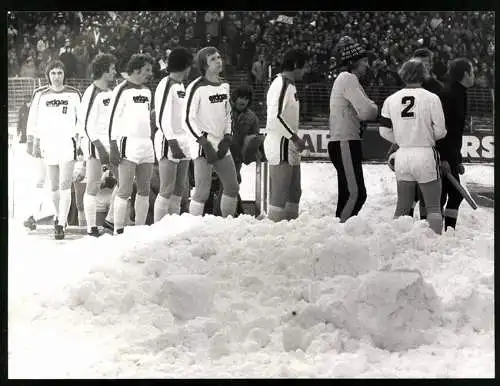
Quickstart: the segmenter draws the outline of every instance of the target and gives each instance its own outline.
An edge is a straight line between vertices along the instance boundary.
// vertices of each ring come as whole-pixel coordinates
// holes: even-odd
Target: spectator
[[[27,57],[25,61],[21,67],[20,73],[20,77],[36,78],[37,70],[33,56],[31,56],[31,55]]]
[[[267,69],[268,65],[263,54],[260,54],[257,60],[253,63],[251,73],[252,77],[252,81],[254,89],[259,89],[263,88],[264,83],[267,77]]]
[[[64,51],[60,55],[60,59],[63,63],[65,67],[65,76],[68,78],[72,78],[76,76],[77,70],[77,60],[75,56],[72,51],[73,51],[68,38],[65,43]]]
[[[8,76],[11,77],[17,77],[19,74],[20,70],[17,56],[14,49],[10,48],[8,52]]]
[[[211,11],[213,12],[207,12],[205,15],[205,19],[207,36],[209,33],[212,37],[217,38],[219,35],[219,25],[221,18],[220,19],[220,14],[217,12]],[[214,46],[213,42],[212,44],[207,44],[203,46]]]

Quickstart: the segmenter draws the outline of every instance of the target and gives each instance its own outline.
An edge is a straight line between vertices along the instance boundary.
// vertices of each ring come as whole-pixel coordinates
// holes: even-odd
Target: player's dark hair
[[[107,53],[99,54],[92,61],[90,66],[93,80],[100,79],[104,73],[109,72],[109,68],[111,64],[116,64],[117,60],[115,56]]]
[[[415,50],[413,54],[413,57],[416,58],[431,58],[433,57],[433,53],[430,49],[426,48],[420,48],[416,50]]]
[[[307,59],[307,55],[303,50],[299,49],[292,49],[287,51],[284,55],[283,60],[281,67],[281,71],[292,71],[296,69],[300,69],[304,67]]]
[[[246,84],[242,84],[236,88],[232,94],[232,99],[234,103],[239,97],[248,99],[249,101],[248,106],[249,108],[251,104],[253,99],[253,89],[250,85]]]
[[[179,47],[171,51],[171,52],[168,58],[167,69],[168,72],[180,72],[185,70],[191,66],[193,60],[193,56],[191,52],[187,49],[183,47]]]
[[[51,81],[49,75],[50,71],[56,68],[58,68],[62,69],[65,74],[65,67],[63,62],[59,60],[53,60],[48,63],[48,64],[45,71],[45,75],[49,85],[51,85]],[[64,76],[63,81],[64,83],[65,78]]]
[[[204,76],[206,72],[206,67],[208,66],[208,62],[207,60],[208,56],[212,55],[216,53],[220,53],[218,49],[217,48],[212,46],[208,46],[201,49],[197,53],[195,62],[197,67],[202,75]]]
[[[423,83],[428,73],[427,69],[422,61],[418,59],[411,59],[405,62],[404,62],[400,69],[399,68],[398,74],[403,82],[406,84],[417,83]]]
[[[136,70],[139,70],[143,68],[146,64],[150,64],[153,66],[155,63],[154,59],[148,54],[133,54],[127,64],[126,68],[126,72],[130,75],[131,74]]]
[[[464,58],[458,58],[451,60],[448,64],[448,77],[451,82],[460,82],[463,78],[466,73],[470,75],[473,68],[472,63],[468,59]]]

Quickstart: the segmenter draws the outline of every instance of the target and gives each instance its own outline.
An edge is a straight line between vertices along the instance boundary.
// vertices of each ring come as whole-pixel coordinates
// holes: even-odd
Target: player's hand
[[[33,140],[34,140],[33,136],[29,135],[27,138],[26,147],[26,151],[31,157],[33,154]]]
[[[41,153],[40,140],[39,138],[35,138],[33,144],[33,157],[38,158],[42,158]]]
[[[119,165],[121,159],[119,151],[116,140],[112,140],[110,143],[110,154],[109,159],[111,164],[117,166]]]
[[[305,141],[297,136],[298,135],[294,134],[293,135],[291,138],[291,139],[295,146],[298,152],[301,153],[305,148]]]
[[[225,134],[223,138],[220,142],[218,146],[218,158],[221,159],[225,157],[230,146],[232,142],[232,135],[230,134]]]
[[[173,158],[177,159],[181,159],[186,158],[186,156],[184,152],[182,150],[179,145],[178,140],[174,139],[172,140],[168,140],[168,145],[171,150]]]
[[[208,163],[211,164],[218,160],[218,156],[217,152],[212,145],[205,136],[201,136],[198,141],[202,147],[206,158]]]
[[[445,160],[442,160],[440,164],[441,173],[445,176],[451,173],[451,168],[449,162]]]
[[[394,172],[395,170],[395,153],[393,153],[389,156],[388,161],[388,165],[390,169]]]
[[[465,173],[465,168],[463,164],[461,162],[458,166],[458,172],[461,176],[462,175]]]
[[[86,171],[85,164],[84,162],[80,162],[75,165],[74,173],[73,174],[74,182],[79,182],[83,181],[86,175]]]
[[[110,156],[107,151],[106,149],[100,140],[96,140],[92,142],[95,147],[96,148],[99,155],[99,159],[101,163],[101,165],[108,165],[110,162]]]

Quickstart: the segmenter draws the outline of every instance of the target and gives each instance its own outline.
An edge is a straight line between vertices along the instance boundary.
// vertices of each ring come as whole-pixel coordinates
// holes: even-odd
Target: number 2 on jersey
[[[401,114],[401,118],[414,118],[415,115],[413,111],[410,110],[414,107],[415,101],[415,97],[413,96],[404,96],[401,101],[401,104],[407,106],[402,110]]]

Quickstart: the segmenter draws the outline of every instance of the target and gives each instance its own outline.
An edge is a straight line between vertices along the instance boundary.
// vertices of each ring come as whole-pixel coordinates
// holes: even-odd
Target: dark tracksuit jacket
[[[441,97],[445,118],[447,133],[445,137],[437,142],[436,145],[441,160],[448,161],[453,176],[460,181],[458,171],[458,167],[462,162],[461,148],[467,112],[467,90],[464,86],[457,82],[453,82],[445,87]],[[443,178],[441,205],[444,210],[445,224],[445,228],[449,226],[455,227],[459,207],[463,198],[447,178]]]

